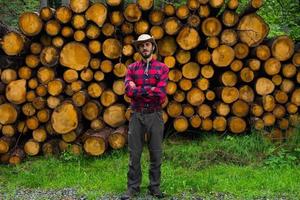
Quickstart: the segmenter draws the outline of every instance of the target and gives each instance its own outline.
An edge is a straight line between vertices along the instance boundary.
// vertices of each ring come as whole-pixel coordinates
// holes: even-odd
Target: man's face
[[[144,58],[149,58],[153,52],[153,44],[150,42],[143,42],[145,43],[140,43],[138,46],[138,48],[141,54]]]

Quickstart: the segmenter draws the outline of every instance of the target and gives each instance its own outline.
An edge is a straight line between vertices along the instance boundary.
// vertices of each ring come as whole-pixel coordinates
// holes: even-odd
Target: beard
[[[145,59],[149,58],[153,53],[153,50],[149,51],[151,52],[147,52],[145,53],[141,52],[142,57]]]

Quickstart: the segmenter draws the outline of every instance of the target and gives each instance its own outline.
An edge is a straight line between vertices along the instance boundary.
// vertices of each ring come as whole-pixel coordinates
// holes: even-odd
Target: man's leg
[[[139,191],[142,178],[141,166],[140,161],[143,148],[144,138],[144,134],[145,132],[143,124],[141,122],[140,117],[140,113],[133,113],[129,122],[128,140],[129,160],[129,170],[127,175],[128,179],[128,183],[127,185],[129,190]]]
[[[150,182],[149,189],[153,191],[159,191],[160,187],[161,168],[162,150],[162,143],[164,128],[164,123],[162,117],[162,113],[163,112],[159,111],[148,115],[147,124],[147,128],[149,131],[150,136],[148,145],[150,156],[150,165],[149,176]]]

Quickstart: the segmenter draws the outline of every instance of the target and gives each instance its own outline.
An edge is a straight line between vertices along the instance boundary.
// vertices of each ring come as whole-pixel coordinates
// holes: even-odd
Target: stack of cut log
[[[171,4],[165,4],[162,9],[154,8],[154,0],[139,0],[135,3],[124,4],[121,0],[107,0],[106,4],[100,3],[92,3],[87,0],[71,0],[69,7],[62,6],[55,10],[48,7],[42,8],[39,13],[25,12],[19,18],[19,32],[7,32],[1,40],[1,47],[6,56],[1,55],[2,60],[18,56],[18,61],[12,66],[1,68],[0,97],[0,148],[1,162],[18,163],[27,155],[34,156],[39,154],[50,155],[68,149],[78,155],[83,149],[87,154],[96,156],[104,153],[110,145],[113,149],[123,148],[127,141],[127,125],[131,112],[128,108],[131,99],[125,96],[124,78],[128,64],[141,59],[131,43],[139,34],[150,33],[157,40],[159,52],[156,56],[170,68],[169,79],[166,89],[168,96],[164,104],[163,118],[165,123],[170,122],[178,133],[191,129],[206,131],[228,132],[239,134],[251,129],[268,130],[270,138],[280,139],[291,133],[292,127],[299,123],[298,110],[300,103],[300,55],[293,41],[288,36],[281,36],[272,40],[266,41],[269,30],[268,26],[256,12],[262,5],[262,0],[250,0],[249,7],[239,14],[236,11],[240,3],[236,0],[210,0],[187,0],[187,3],[176,8]]]

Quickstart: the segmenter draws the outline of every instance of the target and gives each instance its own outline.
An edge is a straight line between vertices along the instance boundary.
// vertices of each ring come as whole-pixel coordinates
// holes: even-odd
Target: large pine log
[[[78,113],[76,109],[72,103],[68,102],[65,102],[60,105],[61,106],[56,107],[51,116],[51,123],[54,130],[59,134],[64,134],[74,130],[77,128],[79,122],[79,118]]]

